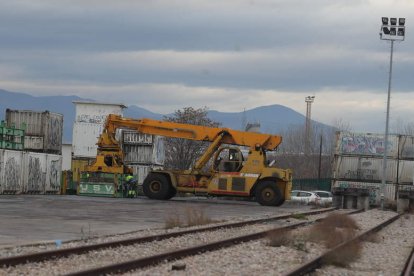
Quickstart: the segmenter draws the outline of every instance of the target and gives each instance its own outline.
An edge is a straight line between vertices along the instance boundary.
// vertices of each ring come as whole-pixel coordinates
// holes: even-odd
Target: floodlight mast
[[[389,125],[390,101],[392,74],[393,57],[394,41],[404,41],[405,37],[405,18],[399,18],[397,27],[397,18],[382,17],[382,24],[380,34],[380,40],[387,40],[391,41],[390,59],[389,66],[389,75],[388,84],[387,103],[386,118],[385,133],[384,142],[383,165],[382,170],[381,193],[381,209],[384,209],[385,188],[387,176],[387,163],[388,147]],[[397,186],[397,194],[398,192],[398,184]],[[397,202],[398,200],[398,193],[397,195]]]

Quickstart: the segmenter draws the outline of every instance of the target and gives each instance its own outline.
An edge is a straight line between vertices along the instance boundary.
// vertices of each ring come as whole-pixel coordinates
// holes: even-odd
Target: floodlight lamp
[[[384,25],[388,25],[388,17],[382,17],[382,24]]]
[[[405,18],[399,18],[399,26],[404,26],[405,24]]]
[[[405,36],[405,28],[398,28],[398,30],[397,35],[400,36]]]
[[[390,33],[390,31],[388,27],[383,27],[382,29],[384,34],[389,35]]]
[[[390,35],[396,35],[396,28],[390,28]]]
[[[390,21],[391,25],[396,25],[397,23],[397,18],[390,18]]]

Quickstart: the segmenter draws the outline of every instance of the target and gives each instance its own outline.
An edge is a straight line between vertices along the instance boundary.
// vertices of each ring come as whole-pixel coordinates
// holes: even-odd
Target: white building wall
[[[71,170],[72,151],[72,144],[63,144],[62,147],[62,171],[69,170]]]
[[[98,138],[102,132],[104,124],[108,115],[113,114],[122,115],[122,111],[126,106],[119,104],[92,102],[86,102],[74,101],[76,114],[73,130],[73,136],[72,141],[73,145],[73,157],[92,158],[96,156],[97,152],[97,144]]]

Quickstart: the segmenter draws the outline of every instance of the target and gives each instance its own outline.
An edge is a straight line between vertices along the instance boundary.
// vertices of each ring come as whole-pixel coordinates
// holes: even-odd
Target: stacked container
[[[58,194],[60,190],[61,172],[62,156],[58,155],[42,153],[7,150],[0,150],[0,193],[7,194],[18,194],[22,193],[41,194]]]
[[[42,112],[26,110],[14,110],[6,109],[6,121],[9,126],[14,125],[18,126],[25,125],[24,148],[25,150],[41,152],[44,153],[61,154],[62,146],[63,124],[63,114],[54,113],[47,111]]]
[[[6,149],[23,150],[24,144],[24,125],[19,128],[15,128],[15,124],[8,127],[6,123],[2,120],[0,123],[0,149]]]
[[[385,145],[383,135],[342,132],[338,132],[336,138],[336,146],[333,170],[333,184],[332,186],[334,191],[350,191],[353,193],[364,192],[368,194],[370,199],[370,204],[377,205],[380,201],[382,176],[383,168],[383,157]],[[389,202],[395,202],[398,195],[398,191],[414,191],[413,187],[414,177],[414,137],[403,135],[390,135],[388,139],[386,177],[387,176],[384,193],[385,199]]]
[[[163,137],[139,133],[135,131],[127,130],[120,130],[117,134],[117,139],[121,142],[121,146],[124,153],[124,163],[133,169],[133,173],[139,185],[141,185],[148,174],[152,170],[162,169],[164,164],[165,158],[164,142],[165,140]]]

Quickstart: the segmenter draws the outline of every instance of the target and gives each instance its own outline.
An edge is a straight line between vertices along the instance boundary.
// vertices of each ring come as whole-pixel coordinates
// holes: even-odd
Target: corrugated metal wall
[[[0,150],[0,193],[37,193],[41,194],[48,193],[59,193],[60,185],[62,157],[58,155],[42,153],[28,152],[5,150]]]
[[[46,153],[61,154],[62,148],[63,126],[63,115],[46,111],[41,112],[26,110],[14,110],[6,109],[6,120],[8,125],[22,126],[25,125],[25,141],[24,148],[27,150],[32,150],[44,152]]]
[[[119,135],[122,142],[121,146],[125,155],[124,160],[126,164],[156,165],[164,166],[165,158],[165,150],[164,145],[165,139],[162,137],[146,134],[139,133],[135,131],[127,130],[121,130]]]
[[[376,134],[365,134],[357,133],[341,132],[337,133],[336,150],[333,169],[333,188],[360,189],[369,190],[371,202],[379,203],[382,173],[384,146],[384,135]],[[414,190],[414,136],[402,135],[390,135],[388,142],[389,151],[387,155],[387,178],[385,188],[385,198],[390,201],[395,201],[398,188],[400,190],[405,189]]]
[[[375,158],[352,156],[335,156],[335,168],[334,179],[357,180],[375,182],[380,182],[382,178],[382,173],[383,159],[379,158]],[[389,159],[387,163],[387,182],[397,183],[397,168],[398,160]]]

